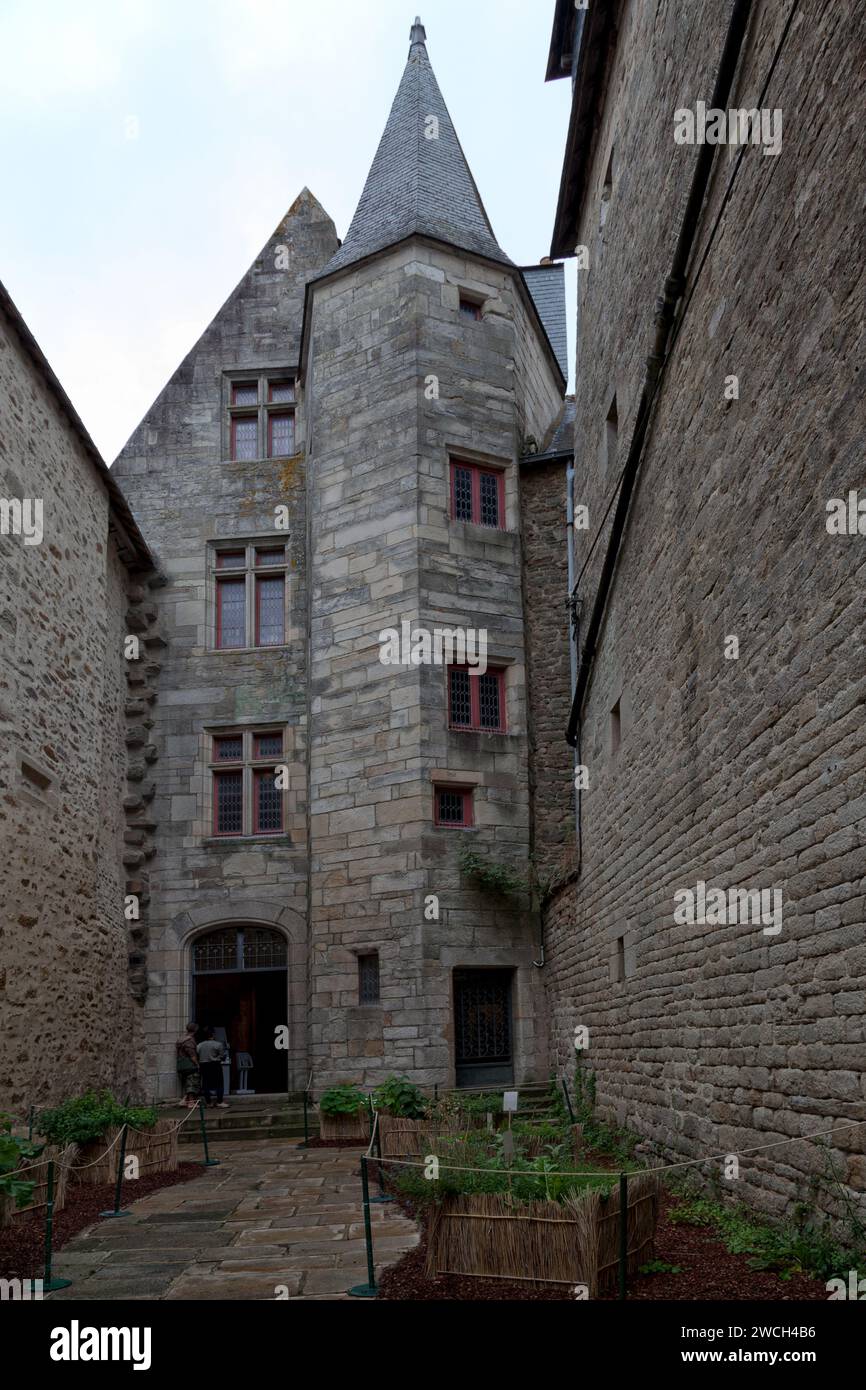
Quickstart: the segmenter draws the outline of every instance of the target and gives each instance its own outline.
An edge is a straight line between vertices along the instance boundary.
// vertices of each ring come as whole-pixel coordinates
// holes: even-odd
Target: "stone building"
[[[157,593],[159,627],[167,640],[153,716],[155,856],[151,866],[145,1068],[151,1092],[175,1095],[174,1041],[188,1015],[225,1030],[235,1052],[250,1052],[258,1092],[351,1080],[369,1083],[393,1072],[439,1084],[523,1081],[545,1076],[546,1044],[532,867],[531,782],[541,745],[528,706],[521,461],[540,478],[555,434],[561,461],[567,357],[562,266],[517,267],[497,243],[429,62],[422,25],[415,22],[408,62],[353,221],[341,245],[331,219],[306,189],[132,436],[113,468],[167,581]],[[510,874],[509,893],[492,892],[485,876]],[[559,631],[560,664],[568,662],[567,637]],[[390,633],[410,649],[390,651]]]
[[[864,301],[861,209],[863,147],[854,113],[863,106],[864,11],[854,3],[793,8],[780,0],[720,5],[612,3],[581,9],[559,0],[548,77],[573,82],[573,108],[551,255],[579,257],[574,504],[589,510],[575,534],[577,677],[568,733],[587,776],[569,881],[556,893],[545,924],[552,1064],[571,1074],[576,1026],[590,1030],[581,1066],[595,1074],[601,1112],[638,1131],[670,1158],[723,1153],[813,1134],[866,1116],[866,922],[863,521],[833,530],[828,520],[863,482],[861,357]],[[742,1158],[739,1191],[775,1211],[828,1175],[828,1154],[802,1141]],[[688,143],[690,111],[699,129],[703,109],[765,111],[757,143],[718,145]],[[864,1126],[834,1136],[829,1157],[855,1199],[866,1190]],[[735,889],[779,891],[783,910],[756,923]],[[686,889],[701,900],[711,906],[688,922]],[[727,894],[721,914],[711,888]],[[839,1209],[825,1186],[820,1203]]]
[[[5,289],[0,285],[0,752],[0,1107],[19,1117],[78,1090],[109,1086],[119,1095],[139,1090],[143,929],[141,912],[131,906],[130,861],[146,858],[150,837],[134,780],[140,729],[147,715],[137,696],[138,675],[149,663],[151,557],[122,494]],[[139,641],[139,659],[132,659],[129,636]]]

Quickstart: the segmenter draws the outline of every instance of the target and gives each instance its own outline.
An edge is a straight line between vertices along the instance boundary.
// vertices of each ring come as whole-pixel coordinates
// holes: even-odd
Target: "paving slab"
[[[367,1281],[359,1160],[362,1151],[304,1150],[282,1139],[219,1144],[219,1166],[202,1169],[202,1177],[130,1203],[130,1216],[123,1222],[97,1222],[57,1253],[54,1266],[73,1282],[69,1289],[46,1296],[63,1302],[75,1299],[140,1301],[337,1300],[347,1298],[347,1288]],[[388,1265],[417,1243],[418,1231],[395,1205],[371,1207],[375,1257]]]

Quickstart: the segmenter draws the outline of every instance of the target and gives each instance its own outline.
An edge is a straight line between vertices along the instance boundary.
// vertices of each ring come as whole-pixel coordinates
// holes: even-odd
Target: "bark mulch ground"
[[[32,1279],[41,1277],[44,1266],[45,1214],[43,1209],[15,1219],[11,1225],[0,1229],[0,1278]],[[94,1185],[68,1185],[65,1206],[54,1215],[52,1248],[54,1253],[81,1231],[98,1219],[100,1212],[114,1208],[115,1183]],[[199,1163],[181,1162],[176,1171],[142,1176],[133,1182],[128,1180],[123,1186],[121,1200],[122,1206],[161,1189],[201,1177],[202,1169]]]
[[[323,1139],[317,1136],[309,1139],[306,1146],[311,1149],[317,1148],[344,1149],[362,1149],[366,1147],[365,1141],[357,1138],[347,1138]]]
[[[795,1275],[786,1280],[773,1272],[750,1270],[747,1256],[732,1254],[709,1228],[671,1222],[670,1211],[678,1204],[676,1197],[663,1193],[653,1259],[679,1268],[680,1272],[638,1276],[629,1281],[628,1300],[769,1301],[827,1301],[825,1283],[804,1275]],[[381,1275],[379,1299],[389,1300],[434,1301],[573,1301],[574,1295],[569,1288],[450,1275],[429,1278],[426,1273],[426,1234],[422,1228],[421,1243]],[[616,1289],[599,1296],[605,1301],[617,1299]]]

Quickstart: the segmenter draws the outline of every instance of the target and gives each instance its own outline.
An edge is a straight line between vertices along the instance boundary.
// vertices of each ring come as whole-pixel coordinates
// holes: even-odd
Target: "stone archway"
[[[190,941],[190,1014],[202,1029],[212,1026],[217,1037],[227,1045],[230,1057],[224,1068],[227,1091],[235,1094],[242,1082],[260,1094],[284,1094],[288,1086],[287,1016],[288,1000],[288,940],[279,927],[242,923],[209,928],[195,935]],[[243,1075],[247,1063],[251,1064],[250,1074]]]

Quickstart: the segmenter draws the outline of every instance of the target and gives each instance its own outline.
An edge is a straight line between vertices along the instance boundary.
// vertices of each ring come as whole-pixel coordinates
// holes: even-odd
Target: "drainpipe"
[[[583,649],[566,737],[571,747],[576,747],[583,707],[593,670],[597,643],[627,521],[660,377],[666,363],[676,308],[685,290],[687,270],[715,157],[715,146],[704,144],[700,149],[672,264],[661,296],[656,303],[654,348],[647,361],[635,428],[621,483],[610,536]],[[713,109],[726,108],[749,20],[752,0],[735,0],[711,102]]]

